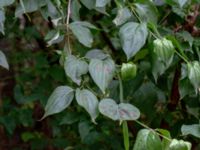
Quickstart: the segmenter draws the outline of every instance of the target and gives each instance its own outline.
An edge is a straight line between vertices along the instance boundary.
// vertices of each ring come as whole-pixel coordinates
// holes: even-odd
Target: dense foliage
[[[97,150],[183,150],[200,149],[200,125],[199,121],[200,113],[200,101],[199,97],[200,87],[200,53],[199,49],[200,43],[200,0],[194,0],[66,0],[0,0],[0,30],[2,34],[0,44],[0,65],[2,66],[0,84],[0,125],[0,149],[10,150],[35,149],[35,150],[44,149],[50,150],[54,149]]]

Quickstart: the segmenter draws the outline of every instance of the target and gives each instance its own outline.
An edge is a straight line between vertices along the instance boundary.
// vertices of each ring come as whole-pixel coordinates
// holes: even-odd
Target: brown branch
[[[174,110],[175,110],[178,104],[180,99],[179,86],[179,80],[181,75],[181,71],[179,66],[179,64],[177,68],[176,68],[173,80],[171,91],[170,99],[167,106],[169,110],[173,111]]]
[[[174,32],[177,32],[181,30],[185,30],[189,32],[192,36],[196,36],[194,37],[200,36],[200,29],[195,26],[196,21],[199,15],[200,4],[199,6],[199,4],[194,6],[193,7],[193,12],[192,12],[188,15],[187,15],[185,19],[185,23],[182,25],[176,25],[175,30],[174,28]]]

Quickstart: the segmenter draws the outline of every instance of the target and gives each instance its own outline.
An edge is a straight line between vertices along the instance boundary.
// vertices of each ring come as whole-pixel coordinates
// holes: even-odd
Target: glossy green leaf
[[[125,24],[120,28],[119,34],[122,46],[123,49],[126,54],[128,60],[136,54],[144,45],[145,44],[148,33],[147,29],[147,25],[144,23],[139,24],[139,23],[134,22],[130,22]]]
[[[168,40],[165,38],[161,39],[158,39],[154,40],[153,45],[154,46],[152,56],[152,70],[154,78],[157,79],[158,76],[163,74],[168,67],[169,67],[173,60],[174,52],[174,48],[172,42]]]
[[[126,7],[122,8],[120,8],[118,9],[116,18],[113,20],[113,23],[117,26],[119,26],[123,24],[131,18],[132,14],[130,10]]]
[[[1,50],[0,53],[0,66],[1,66],[7,69],[8,70],[9,70],[9,66],[5,55]]]
[[[157,59],[165,64],[165,66],[169,66],[171,63],[173,59],[174,53],[174,47],[171,41],[170,41],[165,38],[161,39],[158,39],[154,40],[153,45],[154,45],[154,49],[153,51],[157,57]]]
[[[108,58],[109,59],[102,60],[96,59],[92,59],[90,62],[89,67],[89,71],[92,78],[96,84],[101,90],[104,94],[105,92],[105,91],[112,79],[114,75],[115,71],[115,65],[112,59]]]
[[[190,125],[182,125],[181,130],[181,131],[183,135],[189,135],[189,134],[194,136],[198,138],[200,138],[200,125],[198,124],[194,124]]]
[[[74,82],[78,85],[80,85],[81,81],[81,76],[87,73],[88,71],[88,64],[84,61],[79,59],[72,55],[69,55],[66,59],[64,63],[64,67],[66,75],[71,78],[73,82]]]
[[[194,61],[192,62],[187,64],[188,72],[188,77],[192,85],[194,86],[196,94],[199,90],[200,84],[200,63],[198,61]]]
[[[191,150],[191,143],[181,140],[179,140],[173,139],[169,146],[168,150]]]
[[[168,150],[168,148],[170,144],[171,143],[168,139],[171,139],[171,136],[169,131],[164,129],[156,129],[156,131],[157,131],[164,136],[168,138],[167,140],[166,138],[163,138],[162,141],[162,150]]]
[[[131,62],[127,63],[123,63],[121,69],[121,75],[123,80],[128,80],[132,79],[136,76],[137,70],[137,66]]]
[[[74,97],[74,91],[71,87],[65,86],[60,86],[56,88],[53,92],[49,98],[45,107],[45,113],[43,117],[41,118],[43,119],[48,116],[51,115],[58,113],[62,111],[70,105]]]
[[[117,104],[114,100],[110,99],[106,98],[108,99],[102,99],[99,104],[99,109],[100,113],[104,115],[113,120],[117,120],[121,121],[128,120],[135,120],[139,118],[140,116],[140,112],[136,107],[132,105],[127,103],[123,103]]]
[[[162,146],[161,141],[158,135],[154,132],[148,129],[143,129],[139,131],[137,135],[136,142],[135,142],[133,150],[162,150]]]
[[[91,28],[96,29],[95,26],[94,26],[91,24],[87,22],[76,21],[71,23],[70,24],[69,26],[73,33],[80,43],[81,43],[85,46],[87,47],[91,47],[93,42],[93,36],[90,30],[88,29]]]
[[[81,89],[77,89],[76,92],[76,97],[77,103],[81,106],[89,113],[91,117],[93,122],[95,122],[95,120],[97,117],[99,112],[98,111],[98,101],[95,95],[90,91],[86,89],[80,90]]]

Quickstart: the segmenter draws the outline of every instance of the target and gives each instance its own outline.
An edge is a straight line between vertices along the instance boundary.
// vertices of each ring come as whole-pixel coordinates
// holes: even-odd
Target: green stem
[[[151,31],[150,30],[148,31],[152,34],[155,39],[158,39],[160,37],[158,36]]]
[[[122,6],[118,0],[115,0],[115,2],[118,8],[122,8]]]
[[[26,15],[29,21],[31,22],[31,20],[30,16],[26,13],[26,9],[22,0],[20,0],[20,4],[23,10],[25,15]]]
[[[171,12],[171,11],[170,9],[160,21],[158,24],[162,24],[170,14]]]
[[[129,141],[129,133],[127,123],[128,122],[124,121],[122,123],[122,128],[123,134],[124,144],[125,150],[129,150],[129,144],[130,146]],[[118,74],[119,86],[120,93],[119,94],[121,104],[122,103],[124,98],[123,97],[123,85],[122,80],[120,74]]]
[[[129,150],[130,145],[129,142],[129,133],[127,123],[126,121],[123,121],[122,125],[123,131],[124,142],[125,150]]]
[[[123,101],[123,96],[124,98],[123,93],[123,85],[122,80],[120,74],[118,74],[119,84],[119,88],[120,92],[119,95],[121,104]]]
[[[142,22],[140,18],[135,11],[133,6],[131,4],[129,5],[131,9],[131,10],[136,17],[139,21],[141,23]]]
[[[184,57],[176,50],[175,49],[175,53],[182,59],[187,63],[189,63],[189,61]]]
[[[135,120],[135,122],[147,129],[148,129],[155,133],[161,137],[169,141],[169,142],[173,141],[171,139],[159,133],[153,129],[149,127],[141,122],[137,120]]]

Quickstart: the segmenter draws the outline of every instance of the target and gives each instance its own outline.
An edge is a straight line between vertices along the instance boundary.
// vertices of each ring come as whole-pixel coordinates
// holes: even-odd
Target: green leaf
[[[64,115],[63,116],[61,120],[60,121],[59,125],[70,125],[74,123],[79,121],[79,119],[80,115],[76,112],[72,111],[74,112],[69,112],[71,111],[68,112]]]
[[[81,106],[89,113],[91,117],[93,122],[95,123],[95,119],[97,118],[99,112],[98,111],[98,101],[96,97],[93,93],[86,89],[80,90],[81,89],[77,89],[76,92],[76,97],[77,103]]]
[[[4,33],[4,27],[5,17],[5,13],[1,8],[0,10],[0,31],[3,35]]]
[[[8,71],[9,69],[9,67],[6,57],[2,51],[0,51],[0,66],[1,66],[7,69]]]
[[[54,44],[56,44],[60,42],[64,39],[64,36],[62,35],[60,35],[60,31],[57,31],[53,30],[51,31],[46,35],[45,39],[49,41],[47,42],[48,46],[50,46]]]
[[[60,15],[61,11],[63,11],[62,8],[59,12],[58,7],[59,7],[60,10],[60,6],[56,6],[52,1],[50,1],[42,0],[40,4],[38,5],[38,9],[39,8],[41,13],[44,18],[44,19],[48,20],[49,16],[52,20],[52,23],[55,25],[59,23],[57,22],[61,19],[62,19]]]
[[[105,92],[105,91],[112,79],[114,75],[115,71],[115,65],[112,59],[109,58],[104,60],[95,59],[91,59],[89,66],[89,71],[92,78],[96,84],[101,90],[104,94]]]
[[[162,150],[162,146],[161,141],[158,135],[154,132],[148,129],[143,129],[139,131],[137,135],[136,142],[135,142],[133,150]]]
[[[195,94],[194,93],[194,88],[192,84],[191,84],[189,79],[187,78],[185,78],[179,81],[179,85],[180,99],[182,99],[187,95]]]
[[[132,14],[130,10],[126,7],[122,8],[120,8],[118,9],[116,18],[113,20],[113,23],[117,26],[119,26],[123,24],[131,18]]]
[[[187,0],[165,0],[166,3],[172,6],[178,5],[181,9],[187,2]]]
[[[170,41],[165,38],[162,39],[158,39],[154,40],[153,45],[154,45],[154,49],[153,51],[157,57],[158,60],[164,63],[167,68],[171,63],[173,59],[174,53],[174,47],[171,41]]]
[[[84,61],[79,59],[72,55],[69,55],[66,59],[64,65],[65,72],[67,76],[71,78],[73,82],[74,82],[78,85],[80,85],[81,81],[81,76],[87,73],[88,71],[88,64]]]
[[[190,47],[192,47],[194,39],[190,33],[186,31],[181,31],[183,32],[178,32],[176,35],[185,41],[187,41],[189,43]]]
[[[126,54],[128,60],[136,54],[144,45],[146,41],[146,40],[148,34],[147,27],[146,23],[141,23],[141,24],[133,22],[128,22],[130,23],[127,23],[120,28],[119,34],[121,42],[123,49]]]
[[[125,80],[133,79],[136,75],[137,70],[137,66],[131,62],[127,63],[123,63],[122,65],[121,72],[122,79]]]
[[[183,56],[187,58],[184,53],[183,49],[179,41],[173,36],[169,35],[170,36],[167,36],[168,41],[169,40],[173,43],[174,47],[178,49],[182,56]]]
[[[182,125],[181,130],[181,131],[183,135],[189,135],[189,134],[194,136],[198,138],[200,138],[200,125],[198,124],[194,124],[190,125]]]
[[[172,42],[166,39],[167,38],[163,38],[161,39],[157,39],[153,41],[153,47],[154,45],[152,56],[152,70],[154,78],[157,79],[158,76],[163,74],[165,71],[171,64],[173,60],[174,52],[174,48]]]
[[[180,7],[183,7],[187,2],[187,0],[174,0],[177,1]]]
[[[200,63],[198,61],[194,61],[192,62],[187,64],[188,72],[188,77],[191,83],[195,89],[196,95],[198,91],[199,91],[200,83]]]
[[[92,128],[89,122],[87,121],[82,121],[84,122],[80,122],[78,126],[79,132],[81,139],[82,143],[83,142],[90,132]]]
[[[83,5],[90,10],[93,9],[94,9],[95,5],[95,0],[80,0]]]
[[[81,20],[80,19],[80,14],[79,13],[81,6],[80,2],[77,0],[73,1],[72,2],[71,6],[72,4],[71,9],[71,18],[75,21]]]
[[[0,3],[0,8],[11,5],[12,4],[16,1],[14,0],[1,0]]]
[[[170,144],[171,143],[168,139],[171,139],[171,136],[169,131],[164,129],[156,129],[156,131],[157,131],[164,136],[168,138],[167,140],[166,138],[163,138],[162,141],[162,150],[168,150],[168,148]]]
[[[179,140],[173,139],[169,146],[168,150],[191,150],[191,143],[181,140]]]
[[[149,2],[150,3],[144,4],[137,3],[135,4],[136,8],[136,11],[138,14],[140,18],[143,22],[151,22],[155,24],[157,24],[158,19],[157,15],[158,17],[158,12],[156,8],[153,4]]]
[[[114,100],[110,99],[106,98],[108,99],[102,99],[99,104],[99,109],[100,113],[104,115],[113,120],[117,120],[121,121],[128,120],[135,120],[139,118],[140,116],[140,111],[134,106],[130,104],[126,103],[121,103],[118,105]]]
[[[88,51],[85,56],[85,58],[90,59],[98,59],[102,60],[107,58],[109,55],[104,53],[102,50],[97,49],[93,49],[93,50]]]
[[[96,7],[96,0],[80,0],[83,5],[90,10],[94,9],[95,10],[106,15],[109,15],[106,13],[105,6],[103,7]]]
[[[164,5],[164,0],[153,0],[153,2],[156,6],[160,6]]]
[[[195,91],[193,86],[188,78],[188,72],[187,65],[184,63],[182,63],[181,68],[181,79],[179,81],[179,87],[180,99],[183,99],[186,95],[190,95],[195,94]]]
[[[111,0],[96,0],[96,5],[95,3],[96,7],[103,7],[107,5],[110,1]]]
[[[69,106],[72,101],[74,97],[74,91],[71,87],[65,86],[60,86],[56,88],[53,92],[49,98],[45,107],[45,113],[43,117],[41,118],[43,119],[48,116],[54,114],[58,113],[62,111]]]
[[[76,37],[80,43],[81,43],[85,46],[87,47],[91,47],[93,42],[93,37],[91,31],[88,29],[91,28],[96,29],[96,27],[91,24],[87,22],[76,21],[71,23],[70,24],[69,26],[73,33]]]
[[[15,17],[20,17],[23,13],[27,13],[36,11],[37,10],[41,7],[46,5],[48,3],[44,0],[20,0],[20,3],[17,7],[15,11]]]
[[[10,135],[12,135],[14,131],[16,128],[17,124],[16,123],[16,119],[12,116],[11,115],[3,116],[1,114],[0,119],[0,124],[4,126],[6,130],[9,134]]]
[[[34,138],[38,138],[37,137],[36,133],[32,132],[34,133],[30,132],[25,132],[21,134],[21,139],[22,137],[23,142],[27,142],[34,139]]]

